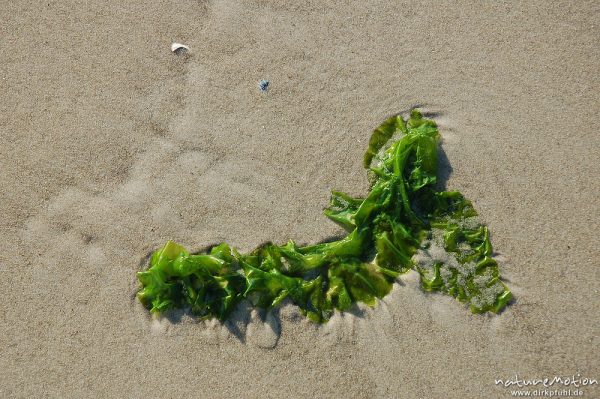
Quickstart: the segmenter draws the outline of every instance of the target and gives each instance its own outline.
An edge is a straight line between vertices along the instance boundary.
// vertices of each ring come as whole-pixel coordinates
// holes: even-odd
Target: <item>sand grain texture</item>
[[[581,374],[600,379],[599,267],[599,104],[600,8],[597,2],[460,3],[367,1],[355,3],[220,0],[91,4],[77,1],[0,4],[0,210],[0,398],[195,397],[503,398],[509,391],[494,385],[495,378]],[[421,292],[413,275],[407,275],[375,309],[357,308],[319,327],[303,319],[291,304],[268,313],[240,308],[231,322],[198,322],[182,314],[154,321],[135,299],[136,276],[150,252],[171,238],[196,251],[223,240],[245,252],[268,240],[313,243],[341,233],[321,213],[333,188],[361,195],[369,188],[361,162],[370,132],[388,116],[417,106],[439,123],[447,162],[448,188],[463,191],[489,225],[502,272],[518,300],[499,316],[473,315],[453,299]],[[173,41],[190,45],[190,53],[179,57],[168,50]],[[265,94],[257,88],[261,78],[272,82]],[[587,396],[600,395],[600,387],[590,387]]]

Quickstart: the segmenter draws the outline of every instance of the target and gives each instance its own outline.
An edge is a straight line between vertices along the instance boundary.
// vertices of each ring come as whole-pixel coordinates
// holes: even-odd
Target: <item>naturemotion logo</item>
[[[527,389],[511,390],[510,392],[511,396],[520,397],[578,397],[584,395],[583,387],[588,387],[599,384],[597,379],[584,376],[578,373],[570,376],[559,376],[536,378],[526,378],[520,377],[517,372],[513,378],[503,379],[495,379],[495,385],[510,388],[525,388]]]

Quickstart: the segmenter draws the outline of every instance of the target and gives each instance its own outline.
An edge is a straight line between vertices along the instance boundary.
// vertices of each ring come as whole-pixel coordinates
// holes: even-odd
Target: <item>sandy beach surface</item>
[[[255,0],[100,2],[50,0],[0,3],[0,398],[279,398],[507,398],[512,390],[495,384],[495,379],[577,376],[600,379],[600,183],[600,101],[600,4],[596,1],[560,2],[317,1],[303,2]],[[500,315],[472,315],[464,305],[442,294],[423,294],[414,275],[408,273],[374,309],[359,307],[319,327],[303,318],[291,304],[265,314],[240,307],[229,323],[199,322],[183,314],[155,320],[134,297],[139,286],[134,273],[147,266],[147,255],[171,238],[196,251],[223,240],[245,252],[266,241],[312,244],[340,234],[340,229],[321,215],[333,188],[362,196],[369,188],[361,158],[371,132],[385,117],[417,107],[439,123],[446,159],[447,187],[469,197],[490,229],[501,272],[517,299]],[[172,41],[190,46],[188,54],[177,55],[169,51]],[[586,397],[600,397],[600,385],[582,387]],[[258,89],[260,79],[271,81],[267,93]]]

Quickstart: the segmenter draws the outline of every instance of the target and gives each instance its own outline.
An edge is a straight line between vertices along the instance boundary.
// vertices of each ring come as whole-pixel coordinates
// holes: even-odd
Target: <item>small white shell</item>
[[[183,53],[189,50],[189,47],[183,44],[179,43],[172,43],[171,47],[171,51],[177,54]]]

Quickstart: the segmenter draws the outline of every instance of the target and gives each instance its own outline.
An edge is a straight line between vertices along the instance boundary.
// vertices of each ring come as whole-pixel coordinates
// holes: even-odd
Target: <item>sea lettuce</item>
[[[440,291],[470,305],[472,313],[499,312],[511,300],[511,292],[500,279],[497,264],[492,257],[493,252],[487,227],[477,221],[473,204],[457,192],[440,191],[437,187],[439,134],[435,122],[424,118],[418,110],[413,110],[406,121],[399,115],[390,118],[373,132],[363,160],[373,182],[366,198],[356,198],[334,190],[324,214],[347,231],[348,235],[340,240],[301,247],[290,241],[284,245],[266,243],[248,254],[241,254],[224,243],[214,247],[205,254],[191,254],[183,247],[171,241],[152,255],[149,268],[137,274],[142,287],[137,296],[142,303],[153,312],[162,312],[174,308],[186,308],[199,317],[226,319],[237,303],[245,299],[257,307],[267,308],[275,307],[288,297],[310,319],[316,322],[326,322],[335,310],[346,311],[357,301],[371,306],[389,293],[396,278],[409,270],[416,270],[420,275],[422,289],[426,291]]]

